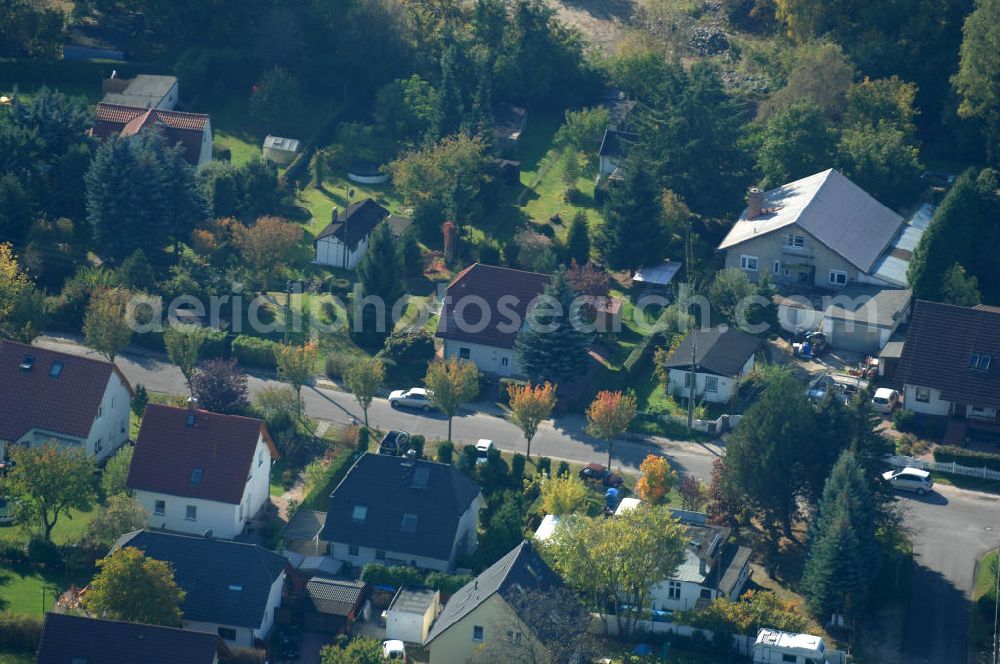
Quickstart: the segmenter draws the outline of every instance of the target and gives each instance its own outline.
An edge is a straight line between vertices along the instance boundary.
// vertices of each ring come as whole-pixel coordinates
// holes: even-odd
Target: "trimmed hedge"
[[[266,339],[244,335],[238,335],[232,342],[231,348],[232,354],[241,364],[256,366],[271,369],[276,369],[276,361],[274,351],[276,343]]]
[[[224,358],[228,356],[228,334],[225,330],[210,329],[205,329],[205,339],[199,354],[201,360],[207,359]]]
[[[37,616],[0,612],[0,650],[6,650],[24,652],[36,652],[40,642],[44,620],[42,616]]]
[[[985,467],[991,470],[1000,471],[1000,454],[977,451],[954,446],[937,446],[933,453],[935,461],[942,463],[954,463],[975,468],[981,468]]]
[[[322,475],[314,484],[310,492],[303,497],[301,508],[326,511],[329,507],[329,497],[336,485],[343,477],[358,456],[345,450],[341,450],[329,463],[323,470]]]
[[[422,585],[424,581],[423,574],[415,568],[407,566],[391,566],[375,563],[365,564],[361,574],[361,579],[367,583],[378,585],[393,586]]]

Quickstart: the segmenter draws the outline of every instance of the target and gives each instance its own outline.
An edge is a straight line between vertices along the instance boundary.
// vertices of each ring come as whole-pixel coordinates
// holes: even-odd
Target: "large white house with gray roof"
[[[836,289],[855,283],[894,286],[900,285],[875,275],[884,255],[891,249],[904,223],[903,218],[876,200],[836,170],[829,169],[768,191],[751,190],[746,208],[719,246],[726,254],[725,267],[743,269],[754,282],[766,274],[775,282]]]

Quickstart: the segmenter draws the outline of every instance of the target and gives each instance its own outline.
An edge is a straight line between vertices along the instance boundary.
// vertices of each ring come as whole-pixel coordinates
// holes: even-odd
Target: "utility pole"
[[[290,328],[291,308],[292,280],[286,280],[286,297],[284,323],[284,345],[288,346],[290,339]]]
[[[687,415],[687,432],[689,436],[692,434],[693,420],[693,405],[695,392],[696,376],[696,351],[697,345],[695,331],[693,328],[689,333],[692,341],[691,359]],[[687,231],[686,256],[686,270],[688,285],[688,292],[693,293],[692,269],[693,253],[691,245],[691,229],[692,221],[689,215]]]

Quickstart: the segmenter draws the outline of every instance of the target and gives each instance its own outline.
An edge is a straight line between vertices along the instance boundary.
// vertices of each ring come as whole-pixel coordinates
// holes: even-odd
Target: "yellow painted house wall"
[[[492,641],[507,638],[506,633],[517,622],[513,612],[499,595],[494,594],[479,606],[439,635],[429,645],[430,664],[462,664],[470,660],[477,649]],[[473,641],[473,628],[477,625],[484,627],[484,638],[482,642]],[[527,634],[521,638],[532,638]]]

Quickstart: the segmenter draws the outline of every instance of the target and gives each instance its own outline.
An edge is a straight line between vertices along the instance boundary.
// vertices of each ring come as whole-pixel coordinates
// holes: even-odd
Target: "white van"
[[[476,460],[477,465],[486,463],[488,459],[490,451],[494,448],[494,441],[487,439],[480,439],[476,444],[477,455]]]
[[[932,490],[933,484],[933,480],[928,472],[921,469],[911,467],[907,467],[899,470],[885,472],[882,476],[892,487],[896,489],[912,491],[919,495],[923,495]]]

